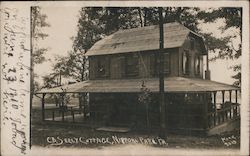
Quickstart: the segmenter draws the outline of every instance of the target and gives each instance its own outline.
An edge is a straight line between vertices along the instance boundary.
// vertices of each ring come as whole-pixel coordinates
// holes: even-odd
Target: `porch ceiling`
[[[149,88],[151,92],[159,92],[159,79],[157,78],[152,78],[150,79],[135,79],[113,80],[90,80],[73,84],[47,89],[43,89],[40,91],[36,92],[36,94],[49,93],[60,93],[65,92],[69,93],[90,92],[100,93],[119,92],[140,92],[141,90],[142,82],[144,81],[147,88]],[[165,92],[199,92],[212,91],[233,90],[239,90],[239,88],[234,86],[213,81],[194,78],[174,77],[168,77],[170,78],[165,78]]]

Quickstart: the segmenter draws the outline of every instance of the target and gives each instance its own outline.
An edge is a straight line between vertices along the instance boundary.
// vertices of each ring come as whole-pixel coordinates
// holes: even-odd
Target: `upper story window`
[[[192,36],[190,39],[190,49],[193,50],[194,50],[195,44],[195,40]]]
[[[125,58],[125,75],[128,77],[133,77],[138,75],[139,73],[139,59],[137,55],[135,54],[130,54],[132,55],[127,55]]]
[[[189,75],[190,69],[190,57],[188,51],[185,50],[182,55],[182,68],[183,74],[187,75],[188,73]]]
[[[194,61],[195,69],[195,74],[199,75],[201,73],[200,69],[202,69],[200,67],[201,63],[200,59],[201,60],[199,55],[195,55],[195,61],[194,59],[195,63]]]
[[[102,78],[110,76],[109,75],[109,62],[110,64],[109,59],[109,57],[107,56],[99,56],[97,60],[97,74],[96,74],[98,78]]]
[[[168,53],[164,53],[164,73],[166,74],[170,73],[170,54]]]
[[[157,59],[157,55],[155,54],[151,54],[150,57],[150,72],[152,76],[158,75],[159,71],[159,60]],[[163,61],[164,70],[164,74],[169,74],[170,72],[170,54],[168,53],[164,53],[163,56],[164,60]]]

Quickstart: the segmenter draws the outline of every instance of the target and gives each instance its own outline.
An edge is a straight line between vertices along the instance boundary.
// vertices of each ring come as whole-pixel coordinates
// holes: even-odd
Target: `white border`
[[[241,155],[249,155],[249,96],[250,98],[249,91],[249,65],[250,67],[249,60],[249,1],[142,1],[85,1],[50,1],[52,2],[44,1],[46,2],[37,1],[35,2],[1,2],[1,6],[5,6],[10,4],[13,5],[24,6],[26,9],[28,5],[31,6],[37,5],[45,7],[72,7],[81,5],[84,6],[122,6],[126,7],[139,6],[156,6],[154,7],[163,6],[161,7],[168,6],[174,6],[179,7],[177,6],[198,7],[243,7],[243,32],[242,62],[242,93],[241,116]],[[190,154],[190,151],[184,154]],[[64,153],[63,152],[62,148],[60,153]],[[34,154],[35,151],[31,152]]]

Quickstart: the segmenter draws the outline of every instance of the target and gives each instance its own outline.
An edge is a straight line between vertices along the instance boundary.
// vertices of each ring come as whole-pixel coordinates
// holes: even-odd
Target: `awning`
[[[131,92],[141,92],[142,82],[144,81],[145,86],[150,89],[151,92],[159,92],[159,78],[153,78],[151,79],[140,79],[106,80],[90,80],[62,86],[48,89],[43,89],[40,91],[36,92],[36,94],[47,93],[60,93],[64,92],[71,93],[78,93],[82,92],[89,93],[100,93]],[[212,91],[235,90],[239,90],[240,88],[234,86],[213,81],[201,79],[194,78],[174,77],[170,77],[164,79],[165,85],[165,92],[201,92]]]

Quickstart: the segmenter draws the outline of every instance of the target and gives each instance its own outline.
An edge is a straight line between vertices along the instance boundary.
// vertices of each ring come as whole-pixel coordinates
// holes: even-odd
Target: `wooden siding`
[[[89,57],[90,67],[90,78],[91,80],[98,79],[116,79],[137,78],[149,78],[156,77],[158,76],[157,71],[157,63],[155,58],[156,56],[157,51],[150,51],[148,52],[127,53],[126,54],[106,55],[105,56],[110,58],[105,59],[109,61],[109,66],[107,65],[110,69],[106,69],[106,71],[109,71],[109,76],[103,77],[98,76],[98,59],[103,59],[103,57],[97,56],[91,56]],[[178,48],[174,48],[172,49],[167,49],[163,52],[165,53],[169,53],[169,57],[170,65],[169,73],[166,73],[166,76],[178,76]],[[139,72],[137,75],[133,76],[126,76],[126,57],[129,57],[136,54],[137,56],[138,54],[138,68]]]

